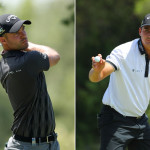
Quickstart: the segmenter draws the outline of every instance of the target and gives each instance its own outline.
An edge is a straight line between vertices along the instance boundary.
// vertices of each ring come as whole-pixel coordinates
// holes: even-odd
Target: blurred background
[[[53,105],[56,118],[56,131],[58,134],[58,139],[62,150],[73,150],[75,146],[75,110],[75,63],[75,53],[74,46],[75,48],[74,29],[74,0],[0,0],[0,15],[7,13],[14,14],[22,19],[28,19],[32,21],[32,23],[30,26],[26,26],[26,31],[28,36],[28,40],[34,43],[45,45],[49,46],[57,50],[61,57],[60,61],[57,65],[53,67],[47,72],[45,72],[46,76],[48,91],[52,100]],[[8,139],[12,134],[10,129],[13,121],[13,112],[7,95],[0,84],[0,150],[4,149],[4,146]],[[0,47],[0,51],[2,51],[2,47]]]
[[[89,71],[91,68],[91,57],[101,53],[105,59],[108,54],[117,46],[123,43],[134,39],[139,37],[138,30],[142,20],[147,13],[150,13],[150,0],[101,0],[97,1],[89,0],[76,0],[76,146],[77,150],[98,150],[100,146],[99,139],[99,133],[97,127],[97,113],[99,113],[102,105],[101,103],[103,95],[108,85],[109,77],[102,81],[98,83],[91,83],[88,78]],[[150,118],[150,108],[147,112]]]

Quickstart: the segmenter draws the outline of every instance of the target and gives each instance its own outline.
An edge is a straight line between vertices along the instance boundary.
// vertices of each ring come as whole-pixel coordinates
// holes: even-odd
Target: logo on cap
[[[146,18],[149,19],[150,19],[150,15],[149,17]]]
[[[1,26],[0,29],[0,34],[3,34],[5,31]]]
[[[6,22],[10,22],[11,19],[15,20],[17,17],[18,16],[12,15],[11,15],[7,17]]]

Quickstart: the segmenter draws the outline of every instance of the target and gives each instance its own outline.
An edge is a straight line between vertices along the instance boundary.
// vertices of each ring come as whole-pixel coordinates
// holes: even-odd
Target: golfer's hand
[[[100,54],[97,55],[101,58],[100,61],[101,62],[95,62],[94,58],[96,57],[93,57],[91,58],[92,62],[92,67],[95,72],[101,72],[102,68],[103,69],[105,65],[105,61],[106,60],[102,59],[102,55]]]

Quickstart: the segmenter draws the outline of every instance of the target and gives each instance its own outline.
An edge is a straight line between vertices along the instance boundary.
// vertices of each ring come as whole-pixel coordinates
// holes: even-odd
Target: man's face
[[[8,33],[4,34],[5,42],[7,49],[8,50],[23,50],[27,48],[28,46],[28,41],[27,36],[25,31],[25,27],[23,25],[18,32],[14,33]]]
[[[150,26],[145,26],[141,28],[139,28],[139,34],[141,37],[142,42],[145,48],[146,47],[150,47]]]

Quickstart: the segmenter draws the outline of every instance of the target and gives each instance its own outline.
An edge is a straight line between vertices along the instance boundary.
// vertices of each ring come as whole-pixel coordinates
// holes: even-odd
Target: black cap
[[[150,14],[147,14],[144,18],[141,24],[141,27],[145,26],[150,25]]]
[[[30,25],[31,23],[31,21],[27,20],[20,20],[17,16],[10,14],[3,14],[5,15],[1,15],[0,18],[0,36],[1,36],[6,33],[14,33],[18,31],[21,27],[24,23],[25,24]]]

